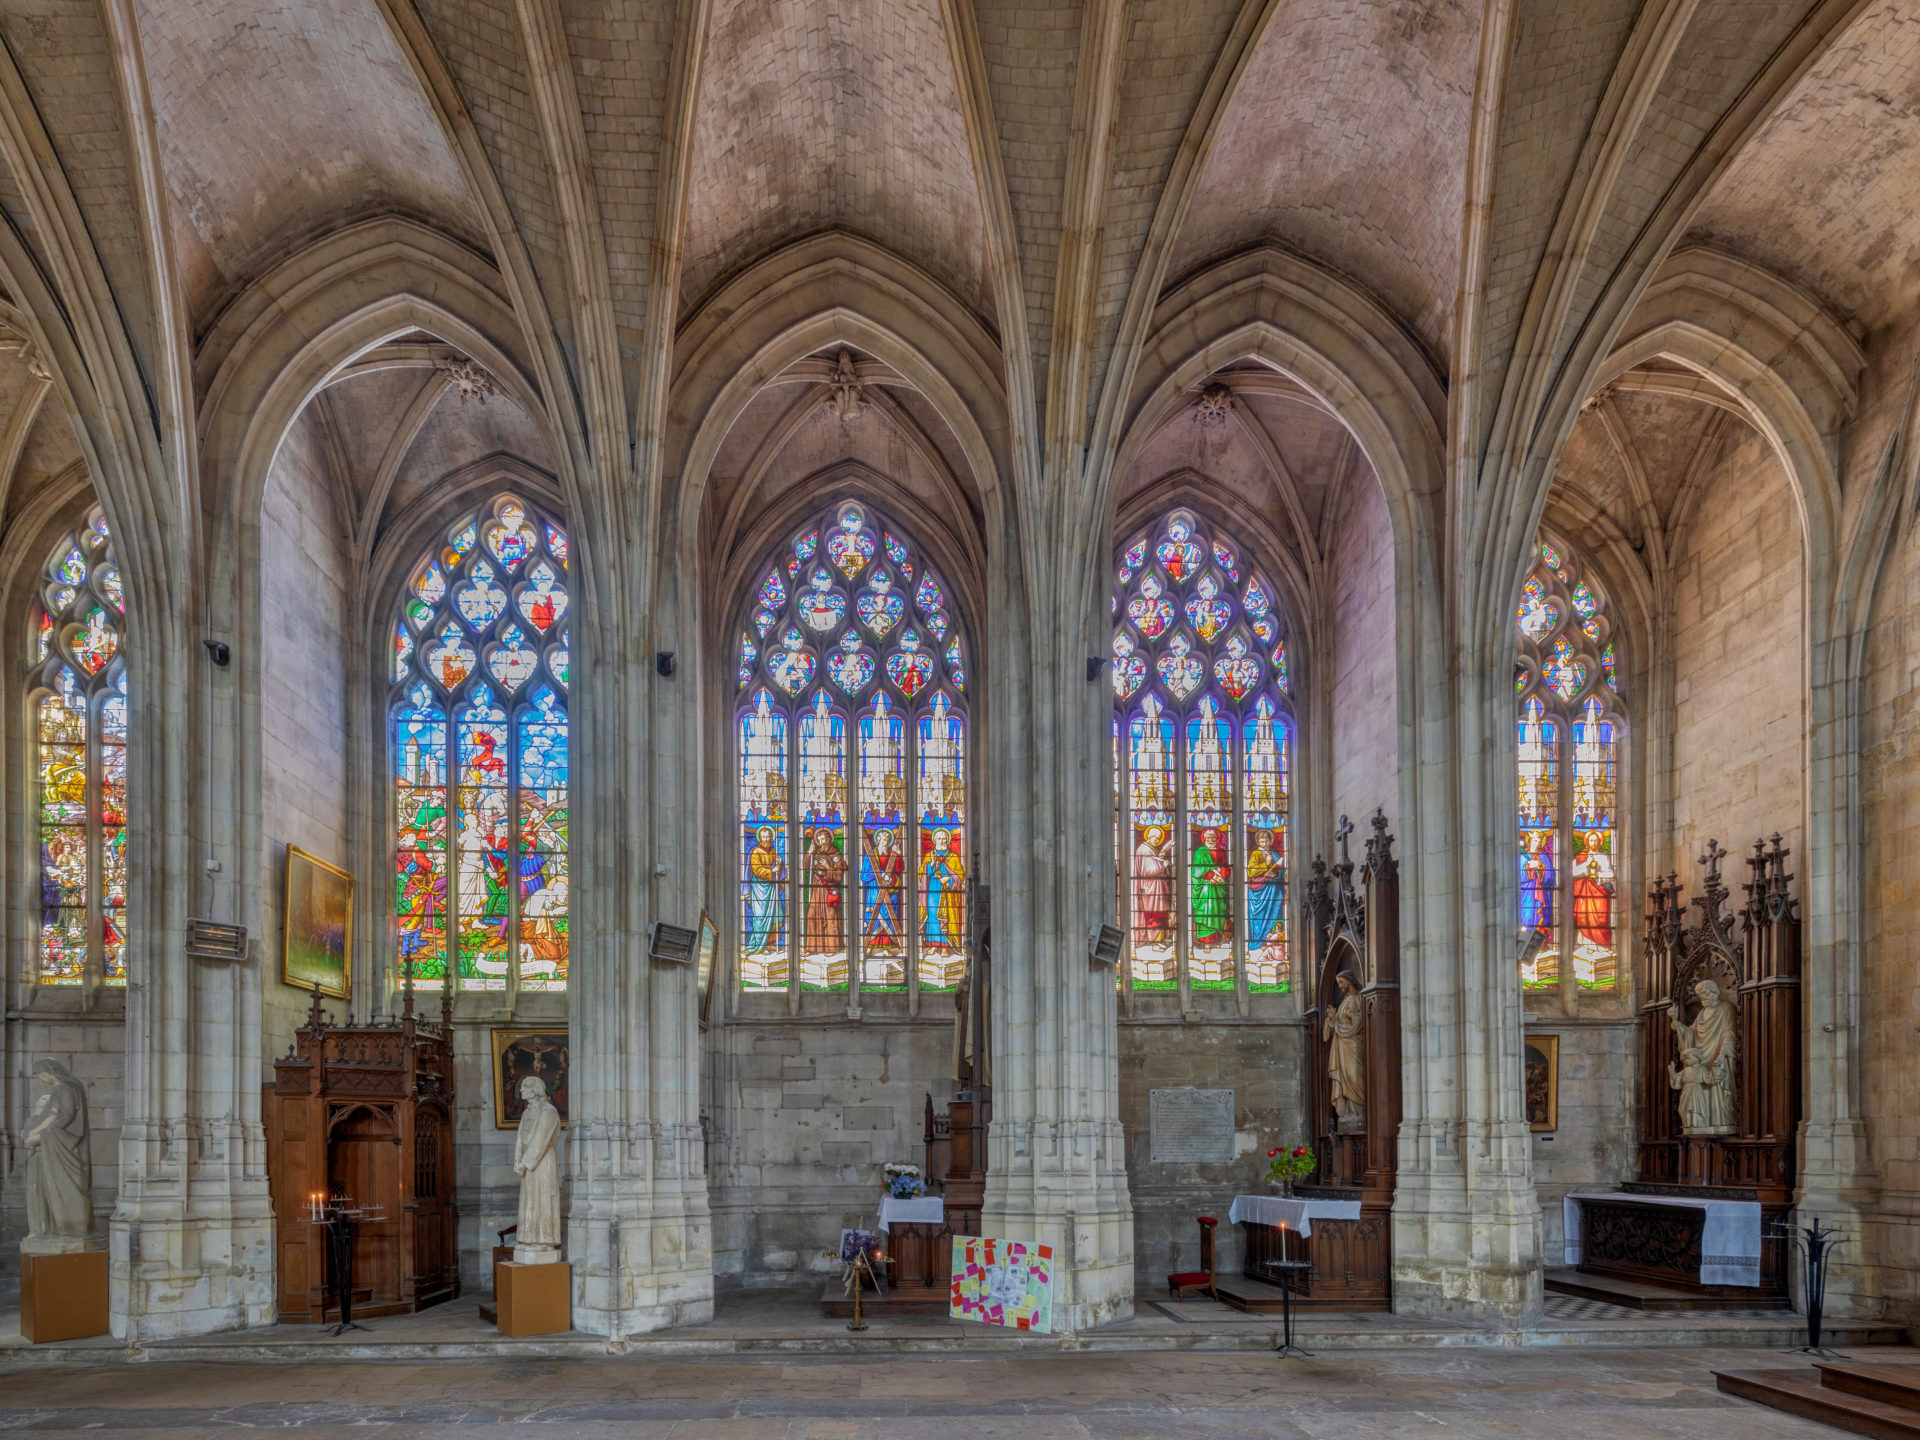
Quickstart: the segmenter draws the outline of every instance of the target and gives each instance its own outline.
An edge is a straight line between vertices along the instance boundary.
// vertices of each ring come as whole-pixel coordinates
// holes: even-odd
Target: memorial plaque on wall
[[[1157,1164],[1186,1163],[1228,1163],[1234,1158],[1234,1090],[1226,1089],[1180,1088],[1150,1090],[1150,1162]]]

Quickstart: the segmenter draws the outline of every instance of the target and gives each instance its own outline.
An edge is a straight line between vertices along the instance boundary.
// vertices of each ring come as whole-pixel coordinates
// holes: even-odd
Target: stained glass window
[[[1569,546],[1545,540],[1524,583],[1515,615],[1519,654],[1514,677],[1519,706],[1517,800],[1519,853],[1521,981],[1528,989],[1556,989],[1567,978],[1584,989],[1615,987],[1620,967],[1620,902],[1616,869],[1620,699],[1615,650],[1602,589]]]
[[[1284,991],[1291,985],[1287,908],[1288,751],[1293,723],[1287,689],[1285,630],[1270,582],[1240,549],[1183,509],[1120,545],[1115,574],[1112,680],[1117,703],[1113,726],[1118,900],[1128,941],[1120,982],[1136,991],[1221,990]]]
[[[95,508],[82,526],[55,545],[43,570],[31,613],[29,634],[39,816],[41,906],[36,980],[50,985],[125,984],[126,890],[127,711],[124,645],[124,589],[103,512]]]
[[[970,949],[970,850],[965,645],[949,587],[911,539],[863,503],[845,500],[801,527],[753,584],[738,635],[729,647],[739,707],[736,718],[740,985],[745,991],[904,991],[953,988],[963,981]]]
[[[444,542],[420,557],[400,602],[390,659],[390,727],[394,807],[393,885],[397,961],[416,988],[535,992],[565,989],[569,965],[569,780],[567,539],[559,524],[513,496],[502,496],[450,527]]]

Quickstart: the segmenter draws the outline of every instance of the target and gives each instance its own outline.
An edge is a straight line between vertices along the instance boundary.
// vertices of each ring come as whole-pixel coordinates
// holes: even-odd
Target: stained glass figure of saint
[[[570,751],[567,539],[558,523],[507,494],[456,520],[416,565],[401,597],[387,667],[393,812],[392,885],[396,960],[401,978],[419,989],[564,990],[570,968]]]
[[[1557,988],[1566,972],[1562,957],[1570,957],[1572,982],[1587,989],[1615,986],[1619,968],[1616,801],[1619,746],[1619,657],[1601,589],[1572,548],[1543,540],[1515,611],[1518,657],[1514,679],[1519,700],[1517,803],[1519,852],[1521,980],[1527,988]]]
[[[40,984],[79,985],[90,981],[115,987],[126,983],[127,895],[126,823],[128,718],[124,647],[125,593],[104,514],[97,507],[78,528],[54,546],[41,573],[30,619],[32,722],[38,807],[39,921],[32,979]]]
[[[1112,600],[1116,841],[1121,863],[1119,909],[1127,917],[1125,983],[1137,990],[1278,990],[1289,986],[1286,861],[1288,713],[1284,620],[1272,585],[1239,546],[1217,535],[1197,515],[1175,510],[1119,549]]]
[[[953,593],[908,534],[861,502],[845,499],[796,529],[742,597],[727,657],[740,701],[736,782],[741,831],[740,975],[743,991],[951,989],[965,977],[972,940],[968,927],[969,841],[965,643]]]

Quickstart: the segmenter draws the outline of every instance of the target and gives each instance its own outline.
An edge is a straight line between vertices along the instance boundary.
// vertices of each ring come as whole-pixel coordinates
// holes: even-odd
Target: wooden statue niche
[[[1675,874],[1652,885],[1646,933],[1646,995],[1640,1011],[1640,1137],[1637,1180],[1624,1188],[1637,1193],[1759,1201],[1766,1229],[1791,1208],[1795,1176],[1794,1138],[1800,1114],[1800,923],[1780,834],[1754,843],[1743,905],[1736,915],[1722,914],[1730,893],[1721,880],[1725,852],[1712,840],[1700,862],[1705,868],[1704,893],[1692,901],[1701,918],[1689,926]],[[1763,1244],[1762,1287],[1785,1294],[1785,1255],[1778,1241]]]
[[[1306,1111],[1317,1162],[1316,1174],[1297,1190],[1304,1197],[1359,1201],[1363,1210],[1359,1221],[1315,1221],[1304,1249],[1314,1268],[1298,1288],[1305,1302],[1349,1308],[1389,1308],[1391,1295],[1391,1219],[1401,1098],[1397,865],[1383,809],[1373,815],[1359,887],[1347,846],[1353,827],[1343,814],[1336,832],[1340,855],[1331,870],[1316,856],[1305,892],[1316,1000],[1307,1013]],[[1249,1236],[1258,1237],[1262,1227],[1248,1227]]]
[[[323,1324],[337,1318],[333,1295],[327,1284],[325,1230],[304,1220],[310,1196],[323,1193],[381,1209],[382,1218],[361,1223],[352,1260],[355,1317],[413,1312],[459,1295],[457,1224],[453,1160],[454,1068],[449,1018],[434,1022],[415,1017],[410,986],[400,1016],[338,1025],[322,1012],[318,994],[287,1055],[275,1062],[275,1078],[264,1090],[269,1186],[275,1213],[280,1320]]]

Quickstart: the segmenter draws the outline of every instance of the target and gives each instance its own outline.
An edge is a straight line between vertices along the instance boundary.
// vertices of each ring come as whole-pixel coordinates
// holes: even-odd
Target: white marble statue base
[[[30,1236],[19,1243],[20,1254],[33,1256],[79,1254],[107,1250],[107,1239],[104,1233],[95,1232],[84,1236]]]
[[[561,1259],[561,1250],[559,1246],[536,1245],[515,1245],[512,1263],[520,1265],[541,1265],[558,1263]]]

